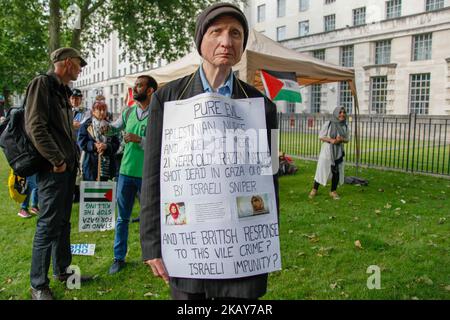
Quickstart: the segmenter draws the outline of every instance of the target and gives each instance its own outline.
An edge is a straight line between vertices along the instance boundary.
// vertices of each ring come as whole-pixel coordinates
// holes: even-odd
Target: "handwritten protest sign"
[[[116,198],[115,194],[116,186],[116,182],[94,182],[82,181],[80,187],[80,203],[79,226],[79,231],[83,232],[100,231],[113,230],[115,226],[115,208]]]
[[[74,255],[80,255],[89,256],[93,256],[95,252],[95,244],[71,244],[71,253]]]
[[[185,100],[165,103],[161,157],[161,226],[162,254],[169,276],[188,278],[236,278],[271,272],[281,269],[278,222],[273,177],[270,170],[271,160],[268,143],[264,102],[263,98],[234,100],[223,96],[207,93]]]

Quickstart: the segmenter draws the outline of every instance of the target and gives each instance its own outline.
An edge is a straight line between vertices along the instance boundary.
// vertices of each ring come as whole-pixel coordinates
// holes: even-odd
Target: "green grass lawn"
[[[327,188],[322,188],[314,200],[308,199],[307,195],[311,187],[315,168],[315,162],[298,161],[299,170],[296,175],[280,178],[280,237],[283,270],[270,275],[268,292],[262,299],[450,299],[450,180],[369,169],[360,169],[357,175],[369,180],[369,187],[345,185],[338,190],[342,197],[339,201],[330,200]],[[112,258],[113,232],[78,233],[78,205],[74,205],[72,219],[72,243],[96,243],[96,251],[93,257],[74,256],[73,263],[80,266],[82,272],[97,275],[95,281],[82,285],[81,290],[68,290],[63,285],[52,280],[51,285],[57,299],[169,299],[169,288],[160,280],[155,278],[141,262],[138,223],[131,224],[127,267],[120,273],[112,276],[107,274]],[[0,299],[29,299],[29,273],[32,241],[37,218],[25,220],[15,215],[20,207],[9,198],[6,183],[8,170],[2,154],[0,158],[0,200]],[[377,265],[381,271],[381,289],[368,290],[367,285],[367,267]],[[347,175],[356,175],[355,168],[347,167]],[[138,215],[137,205],[133,211],[133,217]],[[357,240],[361,243],[361,249],[354,244]]]

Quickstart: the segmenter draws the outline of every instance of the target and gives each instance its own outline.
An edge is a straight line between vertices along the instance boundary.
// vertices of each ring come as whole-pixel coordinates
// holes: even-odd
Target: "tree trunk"
[[[59,48],[60,46],[60,27],[61,23],[60,6],[60,0],[50,0],[50,8],[49,31],[49,49],[50,53]]]

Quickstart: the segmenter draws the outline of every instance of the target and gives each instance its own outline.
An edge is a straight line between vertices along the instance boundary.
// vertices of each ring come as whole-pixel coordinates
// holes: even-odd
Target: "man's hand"
[[[141,137],[135,134],[131,133],[127,133],[124,135],[124,139],[125,143],[132,142],[136,143],[140,143],[141,141]]]
[[[160,277],[167,283],[169,282],[169,277],[166,269],[162,260],[163,259],[158,258],[157,259],[147,260],[144,262],[149,266],[150,266],[155,276]]]
[[[103,143],[95,143],[95,146],[97,151],[100,155],[104,155],[103,154],[105,151],[107,147],[107,145]]]
[[[56,173],[62,173],[66,171],[67,167],[66,162],[65,164],[65,160],[62,165],[58,166],[54,166],[53,168],[53,172]]]
[[[75,121],[74,119],[73,124],[74,129],[79,129],[81,125],[79,121]]]

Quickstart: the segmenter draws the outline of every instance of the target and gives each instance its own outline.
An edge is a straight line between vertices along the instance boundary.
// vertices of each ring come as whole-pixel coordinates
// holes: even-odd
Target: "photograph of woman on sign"
[[[167,225],[182,225],[186,224],[186,220],[185,207],[184,202],[180,202],[182,203],[174,203],[166,204],[165,223]]]
[[[242,218],[266,214],[270,213],[270,204],[269,199],[267,194],[259,194],[257,195],[247,196],[243,196],[237,197],[237,204],[238,214],[239,218]]]
[[[251,202],[252,206],[254,215],[268,213],[268,211],[265,207],[264,205],[264,201],[261,196],[257,195],[253,196],[252,195]]]

